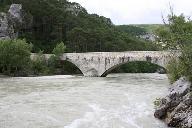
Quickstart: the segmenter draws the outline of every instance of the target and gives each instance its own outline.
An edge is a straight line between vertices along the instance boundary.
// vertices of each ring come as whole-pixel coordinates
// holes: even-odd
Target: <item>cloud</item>
[[[89,13],[95,13],[112,19],[113,23],[118,24],[141,24],[162,23],[162,19],[161,17],[162,15],[166,16],[168,14],[169,10],[169,3],[173,6],[175,14],[179,14],[183,13],[187,15],[187,16],[191,16],[192,14],[192,10],[190,10],[192,4],[192,0],[70,0],[70,1],[79,3],[88,10]]]

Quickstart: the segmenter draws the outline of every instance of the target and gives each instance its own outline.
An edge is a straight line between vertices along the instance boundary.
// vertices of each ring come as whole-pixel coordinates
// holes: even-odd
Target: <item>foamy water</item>
[[[77,76],[55,76],[37,77],[21,78],[23,77],[15,78],[0,78],[0,128],[167,128],[163,123],[153,117],[154,108],[153,101],[157,98],[165,95],[168,87],[168,81],[166,75],[158,74],[113,74],[105,78],[89,78]]]

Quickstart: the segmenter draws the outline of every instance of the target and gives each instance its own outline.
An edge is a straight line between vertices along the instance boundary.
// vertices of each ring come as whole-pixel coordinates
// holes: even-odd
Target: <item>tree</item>
[[[184,76],[186,76],[191,82],[192,80],[192,49],[191,51],[192,45],[192,21],[188,18],[187,18],[182,14],[178,16],[174,15],[173,11],[172,13],[171,11],[171,15],[168,16],[168,23],[165,23],[165,27],[162,29],[161,27],[158,31],[159,37],[161,41],[166,44],[167,48],[167,49],[178,50],[181,52],[181,56],[178,58],[173,58],[173,60],[169,63],[167,68],[171,82],[172,82],[176,81],[179,77]]]
[[[4,9],[4,8],[9,6],[12,2],[22,4],[24,17],[24,22],[19,32],[19,38],[25,38],[29,42],[33,43],[33,52],[37,52],[42,49],[46,53],[51,53],[53,49],[58,42],[66,42],[66,47],[68,52],[98,52],[117,51],[140,50],[153,50],[150,46],[154,44],[148,42],[147,48],[144,41],[138,40],[135,36],[135,34],[144,32],[144,30],[138,27],[130,27],[122,26],[120,30],[115,26],[109,18],[95,14],[88,14],[85,8],[83,8],[80,4],[68,2],[67,0],[8,0],[4,0],[3,5],[0,5],[0,8]]]
[[[66,48],[66,47],[62,41],[61,43],[57,44],[55,48],[53,50],[53,54],[57,55],[55,56],[60,56],[61,55],[65,52]]]
[[[16,72],[24,70],[30,67],[30,57],[31,53],[32,45],[28,44],[25,40],[1,40],[0,43],[0,67],[3,73],[5,73],[9,75],[12,73],[16,73]]]
[[[165,23],[165,26],[158,29],[157,30],[156,32],[159,36],[160,42],[161,40],[164,44],[165,43],[167,49],[177,50],[178,49],[183,49],[187,46],[191,44],[192,40],[192,21],[189,19],[188,19],[182,14],[178,16],[174,15],[172,11],[170,15],[168,15],[168,23]]]

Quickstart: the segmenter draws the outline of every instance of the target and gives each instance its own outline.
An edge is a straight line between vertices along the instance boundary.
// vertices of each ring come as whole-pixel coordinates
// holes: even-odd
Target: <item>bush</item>
[[[40,51],[34,59],[34,60],[31,61],[31,69],[33,73],[33,74],[38,75],[47,75],[49,72],[49,70],[47,66],[47,62],[45,56],[44,56],[42,51]]]
[[[191,71],[192,67],[192,49],[191,51],[192,45],[187,45],[189,46],[182,49],[182,53],[180,57],[176,59],[177,58],[173,58],[169,63],[167,66],[168,76],[171,83],[172,83],[177,80],[181,77],[183,76],[187,77],[189,81],[192,81],[192,69]]]
[[[2,73],[9,75],[14,74],[20,71],[24,71],[29,69],[30,65],[30,57],[31,53],[32,45],[28,44],[25,40],[1,40],[0,43],[0,68]]]
[[[180,67],[182,70],[182,72],[181,72],[183,76],[186,76],[191,82],[192,80],[192,52],[191,47],[192,49],[192,44],[190,45],[186,46],[188,47],[183,48],[181,57],[180,58],[180,63],[181,67]]]
[[[156,108],[161,107],[159,106],[163,103],[160,102],[162,102],[160,98],[155,98],[157,99],[153,102],[154,104],[155,109]]]
[[[62,66],[60,63],[59,57],[64,53],[66,47],[65,46],[63,42],[62,42],[58,44],[57,44],[55,48],[54,48],[52,53],[55,55],[52,55],[47,61],[46,59],[44,55],[43,56],[43,51],[40,51],[33,61],[32,61],[31,65],[31,69],[33,73],[33,74],[38,75],[44,75],[55,74],[59,74],[57,70],[57,69],[61,70]]]
[[[57,44],[55,48],[53,50],[53,54],[57,55],[55,56],[60,56],[61,55],[65,52],[66,48],[66,47],[62,41],[61,43]]]
[[[56,69],[59,68],[60,64],[57,56],[53,55],[48,59],[48,63],[49,73],[54,74],[56,74]]]
[[[174,15],[173,11],[172,13],[171,11],[171,15],[168,16],[168,22],[163,28],[159,28],[158,32],[157,33],[159,37],[159,41],[163,42],[167,49],[172,50],[178,50],[182,53],[181,56],[171,60],[167,67],[168,72],[170,81],[173,82],[180,78],[179,77],[183,76],[187,77],[191,82],[192,80],[192,49],[191,51],[192,45],[192,20],[189,18],[187,18],[182,14],[178,16]]]
[[[55,48],[54,48],[52,52],[54,55],[51,56],[48,60],[48,65],[47,65],[49,69],[49,73],[54,74],[61,74],[62,69],[63,71],[63,66],[60,61],[60,58],[59,58],[65,51],[66,47],[62,41],[61,43],[57,44]]]
[[[168,77],[171,83],[172,83],[179,79],[182,75],[182,74],[181,71],[182,73],[180,66],[181,68],[180,61],[175,59],[176,58],[172,58],[168,64],[166,68],[167,69]]]

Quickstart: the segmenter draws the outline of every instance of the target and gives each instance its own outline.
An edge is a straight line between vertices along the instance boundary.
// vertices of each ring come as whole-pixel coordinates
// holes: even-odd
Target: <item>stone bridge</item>
[[[132,51],[128,51],[126,52],[100,52],[80,53],[65,53],[59,58],[63,61],[68,61],[72,63],[78,67],[80,69],[84,76],[95,77],[103,77],[107,76],[110,71],[119,66],[126,63],[136,61],[145,61],[153,63],[165,68],[168,63],[172,57],[176,56],[176,57],[180,56],[180,52],[176,51]],[[46,59],[48,59],[51,55],[52,54],[44,54]],[[37,54],[32,54],[31,57],[33,60],[36,55]]]
[[[162,67],[166,67],[167,63],[168,63],[172,56],[177,56],[181,53],[176,52],[178,51],[173,52],[167,51],[129,51],[127,52],[103,52],[83,53],[66,53],[61,56],[61,60],[65,60],[70,62],[77,66],[80,69],[84,76],[97,77],[103,77],[107,76],[108,73],[115,68],[123,64],[134,61],[147,61],[158,65]]]

